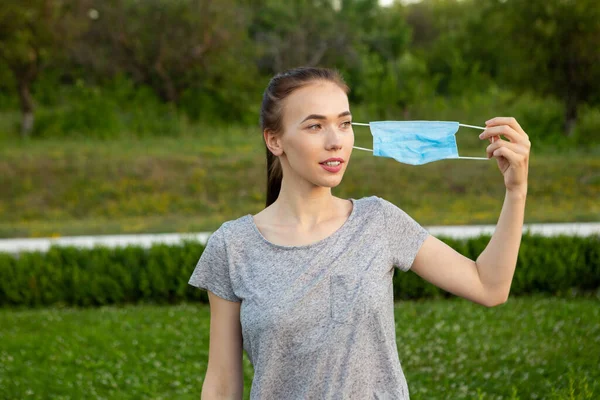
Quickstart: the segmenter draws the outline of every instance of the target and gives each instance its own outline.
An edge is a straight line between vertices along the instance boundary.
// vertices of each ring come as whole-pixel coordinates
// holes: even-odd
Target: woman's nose
[[[340,149],[342,146],[342,139],[341,134],[339,131],[334,128],[332,128],[328,130],[326,138],[326,147],[329,149]]]

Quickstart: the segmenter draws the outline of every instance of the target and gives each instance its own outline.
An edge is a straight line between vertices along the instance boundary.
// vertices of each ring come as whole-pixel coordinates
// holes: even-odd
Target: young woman
[[[241,399],[243,391],[242,352],[245,348],[254,369],[250,398],[258,399],[409,399],[408,387],[398,357],[393,309],[392,276],[395,268],[405,271],[411,270],[426,280],[449,292],[488,307],[504,303],[508,297],[520,244],[526,195],[530,141],[515,119],[500,117],[489,120],[480,138],[491,140],[487,150],[488,157],[494,157],[504,177],[506,195],[495,233],[487,247],[475,261],[465,257],[431,235],[400,208],[378,196],[344,199],[334,197],[330,189],[339,185],[350,160],[354,139],[346,85],[336,71],[314,68],[299,68],[274,76],[263,95],[261,121],[267,156],[268,191],[266,208],[254,216],[250,214],[224,223],[211,236],[189,281],[191,285],[208,290],[211,314],[208,368],[202,390],[202,399]]]

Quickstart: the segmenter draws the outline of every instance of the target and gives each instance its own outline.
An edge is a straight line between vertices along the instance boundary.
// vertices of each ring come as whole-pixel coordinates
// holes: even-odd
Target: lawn
[[[75,140],[42,140],[0,143],[0,175],[3,181],[0,196],[0,237],[29,237],[95,234],[213,231],[224,221],[260,211],[265,203],[265,148],[259,133],[254,129],[231,128],[205,131],[178,138],[119,139],[111,141]],[[503,179],[494,161],[454,160],[440,161],[421,166],[409,166],[359,150],[354,150],[341,184],[332,191],[342,198],[376,195],[386,198],[401,207],[423,225],[496,224],[504,196]],[[525,223],[592,221],[600,221],[600,159],[597,150],[545,151],[537,150],[534,143],[530,164],[528,200]],[[458,136],[461,155],[482,156],[486,145],[477,138],[477,131],[467,130]],[[355,127],[356,146],[371,148],[371,138],[368,128]]]
[[[413,399],[591,399],[600,396],[600,302],[596,299],[574,298],[524,297],[511,299],[504,305],[488,309],[462,299],[397,302],[395,311],[398,351]],[[63,399],[95,398],[126,399],[198,399],[207,365],[209,335],[209,307],[201,304],[183,304],[175,306],[134,305],[93,309],[54,308],[42,309],[0,309],[0,398]],[[245,399],[249,398],[253,370],[244,352]]]

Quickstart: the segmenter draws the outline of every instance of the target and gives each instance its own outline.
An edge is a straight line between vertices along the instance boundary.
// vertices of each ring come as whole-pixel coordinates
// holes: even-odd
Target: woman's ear
[[[281,135],[277,134],[271,130],[265,129],[263,133],[264,138],[266,145],[271,152],[276,156],[280,156],[283,154],[283,150],[281,140]]]

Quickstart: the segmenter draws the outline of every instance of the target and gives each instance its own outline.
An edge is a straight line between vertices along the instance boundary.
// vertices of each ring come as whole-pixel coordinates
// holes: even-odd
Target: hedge
[[[187,241],[179,245],[156,244],[147,249],[135,246],[113,248],[97,247],[90,249],[53,246],[46,252],[29,252],[16,255],[0,252],[0,306],[24,306],[31,307],[52,305],[77,306],[98,306],[112,304],[141,303],[170,304],[186,301],[208,302],[207,292],[188,285],[188,280],[204,248],[199,242]],[[566,236],[548,237],[526,234],[522,239],[517,267],[511,288],[511,295],[542,293],[554,295],[574,295],[600,293],[600,235],[586,237]],[[451,295],[425,281],[412,272],[406,273],[396,271],[394,277],[394,294],[396,299],[412,299],[432,297],[446,297]],[[489,241],[490,236],[481,236],[476,238],[463,240],[439,238],[468,258],[476,259]]]

